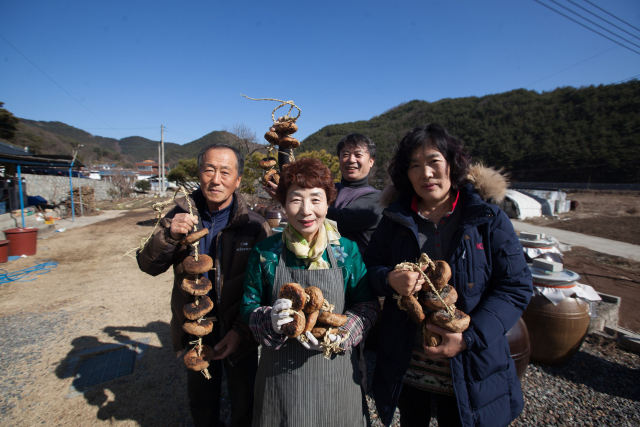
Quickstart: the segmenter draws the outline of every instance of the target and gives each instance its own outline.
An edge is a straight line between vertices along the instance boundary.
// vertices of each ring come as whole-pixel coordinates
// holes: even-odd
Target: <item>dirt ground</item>
[[[0,283],[0,426],[32,426],[36,425],[71,426],[115,425],[122,426],[192,426],[186,395],[185,369],[182,362],[174,357],[169,338],[171,271],[153,278],[139,271],[136,261],[123,255],[151,232],[154,213],[147,207],[127,211],[123,216],[79,228],[74,228],[38,241],[38,255],[3,264],[3,268],[11,272],[28,268],[39,262],[51,259],[59,264],[33,281]],[[567,267],[584,274],[584,281],[602,292],[622,296],[621,325],[640,332],[640,314],[637,287],[640,280],[640,264],[603,256],[594,252],[574,248],[566,257]],[[74,372],[68,370],[77,355],[84,350],[107,344],[149,339],[149,345],[136,363],[133,374],[97,386],[83,394],[73,393]],[[123,209],[154,203],[158,199],[133,202],[133,206],[121,205]]]
[[[565,268],[576,272],[582,276],[579,282],[593,287],[596,291],[621,297],[619,326],[640,333],[640,262],[636,262],[623,258],[603,254],[579,247],[572,247],[572,250],[564,253],[564,264]]]
[[[555,218],[541,218],[530,219],[526,221],[536,225],[555,228],[640,245],[640,193],[630,192],[581,192],[567,194],[567,199],[578,202],[577,210],[562,214]]]
[[[170,298],[173,277],[170,271],[154,278],[141,272],[135,260],[122,255],[129,249],[139,245],[141,239],[150,233],[152,227],[136,225],[153,217],[149,208],[126,212],[124,216],[85,227],[68,230],[38,242],[37,255],[4,264],[4,268],[10,271],[25,269],[39,261],[48,259],[58,262],[58,266],[34,281],[5,283],[0,286],[0,351],[2,395],[0,399],[0,425],[31,426],[39,424],[62,426],[90,426],[106,424],[153,426],[191,425],[186,396],[185,368],[181,360],[175,359],[169,340]],[[95,387],[88,393],[68,398],[74,377],[65,372],[73,355],[83,349],[143,338],[151,339],[142,359],[136,362],[134,374],[109,382],[107,387]]]

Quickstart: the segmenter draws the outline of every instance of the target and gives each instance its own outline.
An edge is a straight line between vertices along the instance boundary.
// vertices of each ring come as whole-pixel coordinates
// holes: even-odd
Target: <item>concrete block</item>
[[[617,326],[615,327],[605,327],[605,332],[609,334],[617,337],[617,341],[624,347],[635,352],[640,352],[640,335],[632,331]]]
[[[533,266],[539,268],[548,272],[559,272],[563,271],[563,264],[561,263],[550,261],[546,259],[542,258],[536,258],[532,260]]]
[[[621,297],[600,293],[597,294],[603,299],[595,302],[596,310],[596,316],[598,317],[591,318],[589,328],[589,333],[598,331],[599,332],[604,331],[606,327],[617,327],[619,320],[619,312],[621,300]]]
[[[520,232],[519,237],[523,239],[530,240],[537,240],[541,239],[541,236],[544,236],[539,233],[534,233],[526,232],[522,231],[524,232]]]

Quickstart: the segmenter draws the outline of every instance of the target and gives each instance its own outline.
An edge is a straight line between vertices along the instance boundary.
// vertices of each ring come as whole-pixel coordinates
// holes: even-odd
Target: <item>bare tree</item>
[[[114,173],[109,176],[110,181],[113,186],[113,195],[116,195],[120,198],[128,196],[134,192],[135,176],[126,174],[123,172],[118,171],[114,171]]]
[[[248,158],[255,152],[266,152],[267,147],[265,144],[261,144],[255,132],[248,126],[242,123],[235,123],[230,130],[224,125],[222,129],[229,133],[230,143],[238,148],[242,151],[246,158]]]

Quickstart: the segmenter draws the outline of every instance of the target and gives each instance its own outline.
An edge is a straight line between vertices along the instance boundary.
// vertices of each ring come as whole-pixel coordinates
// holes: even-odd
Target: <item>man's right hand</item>
[[[180,213],[175,215],[171,222],[170,233],[172,239],[177,240],[181,239],[184,235],[189,233],[193,230],[193,226],[197,225],[198,221],[197,217],[187,213]]]
[[[419,273],[407,270],[393,270],[388,274],[387,279],[390,286],[399,294],[404,296],[408,296],[420,291],[425,281]]]

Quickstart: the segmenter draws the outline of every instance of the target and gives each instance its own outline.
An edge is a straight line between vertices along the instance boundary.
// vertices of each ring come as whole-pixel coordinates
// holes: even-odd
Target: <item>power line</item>
[[[109,129],[116,130],[112,127],[105,121],[87,107],[74,97],[66,90],[59,84],[48,75],[34,63],[7,40],[1,35],[0,36],[2,39],[22,56],[32,65],[37,69],[57,86],[71,98],[79,104],[86,110],[102,122],[109,127]]]
[[[639,48],[640,48],[640,45],[638,45],[613,32],[581,15],[578,13],[562,5],[556,1],[554,0],[548,0],[568,11],[588,22],[621,39]]]
[[[197,139],[199,139],[195,137],[190,135],[185,134],[181,132],[175,131],[177,130],[170,129],[165,127],[165,131],[167,131],[171,133],[175,133],[182,136],[190,138],[193,138],[193,140]]]
[[[517,171],[518,173],[527,172],[532,172],[551,171],[555,170],[578,169],[585,169],[606,166],[613,165],[617,166],[631,164],[639,164],[640,161],[628,161],[624,162],[609,162],[597,164],[587,165],[578,165],[566,166],[554,168],[547,168],[549,167],[538,169],[524,169],[518,168]],[[517,170],[512,170],[515,172]]]
[[[617,84],[622,83],[627,81],[632,80],[637,77],[640,77],[640,74],[638,74],[636,75],[631,77],[620,81],[613,84]]]
[[[640,37],[637,36],[632,33],[631,33],[607,20],[598,15],[579,5],[571,0],[566,0],[570,3],[596,17],[614,27],[638,39],[640,39]]]
[[[533,0],[536,2],[563,16],[568,19],[601,36],[627,49],[635,53],[640,55],[640,52],[637,51],[599,32],[566,15],[559,11],[543,3],[538,0]]]
[[[78,128],[74,126],[69,125],[63,126],[50,126],[42,125],[38,124],[40,122],[34,122],[37,124],[32,124],[26,123],[27,124],[34,127],[52,129],[67,129],[71,128],[84,131],[89,130],[141,130],[156,129],[156,127],[121,128]],[[8,123],[0,122],[0,124],[6,124]],[[21,122],[24,120],[20,118]],[[28,120],[30,119],[25,119]]]
[[[630,27],[634,28],[635,30],[640,31],[638,28],[630,24],[614,15],[598,6],[590,1],[588,0],[583,0],[586,2],[597,8],[611,16],[616,19],[624,23]]]
[[[552,74],[535,82],[524,87],[527,88],[536,84],[540,82],[565,71],[576,66],[588,61],[613,49],[617,48],[617,46],[614,46],[610,48],[593,56],[575,64],[568,67],[562,70]]]

